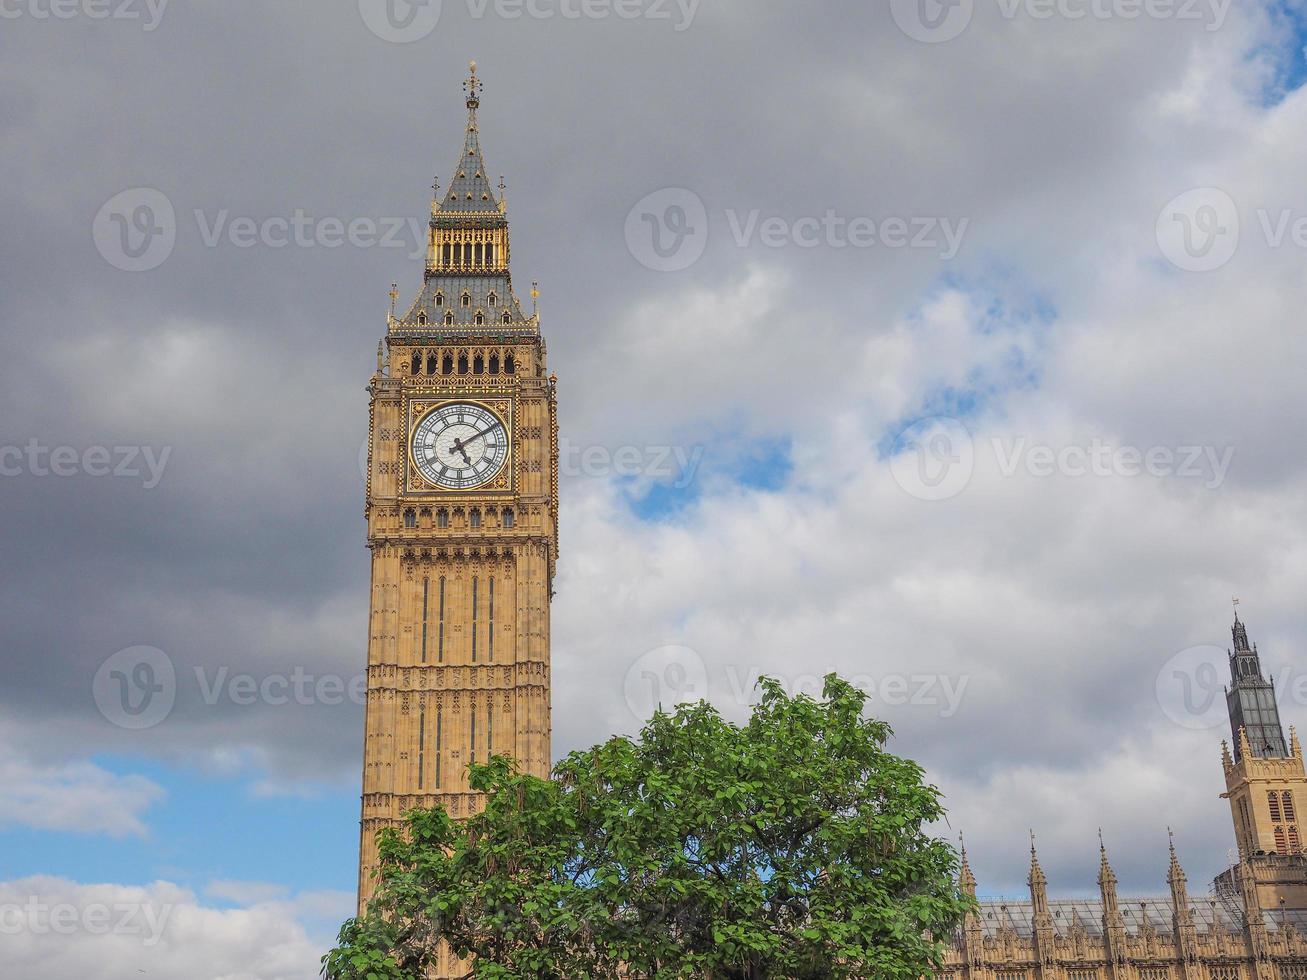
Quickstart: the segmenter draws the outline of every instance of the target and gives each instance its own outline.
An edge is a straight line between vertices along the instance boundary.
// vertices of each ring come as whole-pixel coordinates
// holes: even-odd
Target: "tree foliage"
[[[968,900],[955,888],[956,856],[950,845],[929,835],[928,825],[943,817],[938,791],[924,782],[920,766],[887,751],[888,724],[864,717],[865,694],[831,674],[820,699],[787,696],[776,680],[761,679],[761,697],[746,726],[732,725],[705,702],[654,715],[637,742],[620,736],[560,761],[550,781],[522,775],[503,757],[471,768],[472,785],[487,795],[484,812],[457,823],[441,809],[410,812],[403,833],[382,832],[378,891],[365,917],[345,923],[337,947],[323,959],[328,980],[407,980],[424,976],[441,939],[472,962],[470,978],[711,978],[715,980],[876,977],[880,980],[916,980],[936,967],[943,940],[961,919]]]

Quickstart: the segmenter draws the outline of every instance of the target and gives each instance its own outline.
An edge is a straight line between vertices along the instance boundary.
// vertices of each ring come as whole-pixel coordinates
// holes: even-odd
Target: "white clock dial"
[[[509,436],[500,417],[483,406],[471,403],[452,403],[444,405],[423,417],[414,430],[411,443],[412,459],[425,477],[439,487],[449,489],[470,489],[484,485],[498,474],[507,460],[509,452]]]

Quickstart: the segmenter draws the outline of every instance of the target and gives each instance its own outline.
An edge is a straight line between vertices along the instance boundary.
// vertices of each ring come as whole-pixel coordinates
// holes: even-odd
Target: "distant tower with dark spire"
[[[1253,755],[1260,758],[1283,758],[1289,754],[1280,720],[1273,679],[1267,679],[1262,672],[1258,651],[1255,645],[1250,645],[1246,625],[1239,619],[1236,611],[1232,629],[1233,649],[1228,653],[1232,685],[1226,690],[1227,706],[1234,740],[1236,762],[1242,758],[1240,729],[1246,733],[1247,741]]]
[[[1301,747],[1292,728],[1287,742],[1276,705],[1274,682],[1263,674],[1257,647],[1249,642],[1248,629],[1236,614],[1231,629],[1234,648],[1228,652],[1232,681],[1226,693],[1234,749],[1223,743],[1222,760],[1227,790],[1223,795],[1230,803],[1240,863],[1217,878],[1218,890],[1240,895],[1252,887],[1262,908],[1275,908],[1283,898],[1294,908],[1307,908],[1307,867],[1297,815],[1299,807],[1307,803],[1307,781]]]

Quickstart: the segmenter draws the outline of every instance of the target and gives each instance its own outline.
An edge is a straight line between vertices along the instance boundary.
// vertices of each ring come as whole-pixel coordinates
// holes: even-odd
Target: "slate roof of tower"
[[[441,275],[433,276],[426,281],[422,290],[402,319],[409,324],[417,324],[420,313],[424,313],[427,321],[432,327],[444,326],[446,314],[453,313],[453,325],[474,326],[477,311],[483,312],[487,327],[502,325],[502,316],[506,309],[510,315],[510,326],[521,326],[527,319],[517,298],[513,295],[507,275]],[[461,297],[465,291],[469,297],[468,307],[462,306]],[[436,302],[438,292],[444,301],[438,306]],[[494,305],[489,301],[493,292],[495,299]]]

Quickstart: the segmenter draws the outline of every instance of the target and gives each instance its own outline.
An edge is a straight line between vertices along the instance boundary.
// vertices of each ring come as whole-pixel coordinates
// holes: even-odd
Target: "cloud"
[[[17,827],[88,834],[102,834],[112,837],[145,836],[148,832],[144,817],[149,808],[163,799],[166,794],[162,787],[146,777],[133,774],[117,775],[89,762],[42,764],[18,755],[15,743],[11,741],[8,757],[0,759],[0,779],[6,787],[0,802],[0,830]]]
[[[310,935],[300,917],[316,918],[328,910],[338,920],[350,914],[352,901],[348,895],[305,894],[282,901],[258,901],[239,908],[216,908],[201,903],[193,893],[164,881],[138,888],[112,884],[84,884],[58,878],[36,877],[0,883],[0,933],[5,936],[6,968],[15,976],[39,976],[46,980],[126,980],[141,976],[209,978],[213,980],[311,980],[319,975],[319,959],[330,943],[329,935]]]

